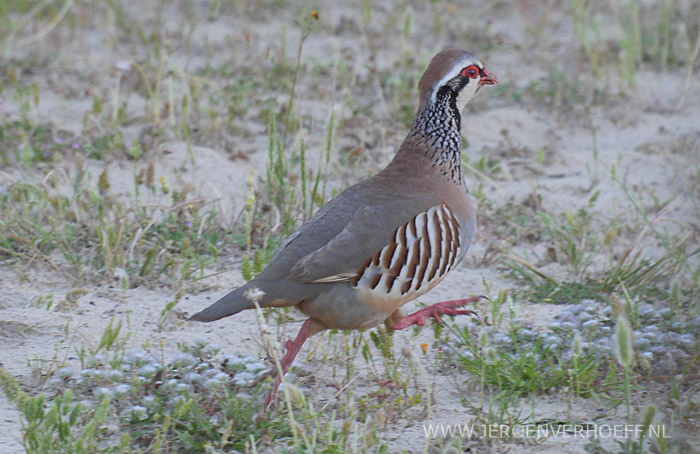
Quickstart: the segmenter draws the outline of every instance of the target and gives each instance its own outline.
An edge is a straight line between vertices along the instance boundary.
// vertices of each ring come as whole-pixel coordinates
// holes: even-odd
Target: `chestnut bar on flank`
[[[419,82],[420,102],[413,126],[390,164],[378,174],[351,187],[334,198],[291,235],[275,254],[266,269],[247,284],[234,290],[206,309],[192,316],[189,320],[209,322],[255,307],[255,301],[262,307],[296,307],[309,318],[302,326],[295,340],[287,343],[287,352],[280,363],[284,374],[307,338],[326,329],[367,329],[384,322],[389,329],[399,330],[415,324],[423,325],[428,318],[474,313],[461,307],[479,299],[471,298],[434,304],[409,316],[402,315],[400,307],[435,287],[466,255],[475,233],[476,219],[461,168],[461,113],[467,103],[483,85],[496,85],[497,80],[472,53],[459,49],[447,49],[434,57]],[[275,401],[281,379],[278,375],[266,403]]]

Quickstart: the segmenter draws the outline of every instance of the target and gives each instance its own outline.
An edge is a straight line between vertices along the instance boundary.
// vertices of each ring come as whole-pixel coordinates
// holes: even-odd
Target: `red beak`
[[[479,80],[478,85],[493,85],[498,83],[498,81],[495,75],[485,69],[482,70],[483,74]]]

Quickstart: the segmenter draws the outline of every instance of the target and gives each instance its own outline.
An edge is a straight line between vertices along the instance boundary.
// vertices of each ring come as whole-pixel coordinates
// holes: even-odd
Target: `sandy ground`
[[[700,82],[693,77],[683,109],[671,110],[684,93],[684,73],[675,70],[663,75],[644,69],[637,74],[638,91],[602,105],[556,109],[541,103],[512,103],[484,89],[463,116],[463,133],[470,143],[465,152],[473,163],[483,156],[501,155],[507,170],[497,175],[497,189],[485,182],[484,194],[498,205],[512,198],[517,205],[534,192],[542,196],[542,209],[553,214],[585,206],[594,191],[601,190],[595,213],[600,222],[628,214],[628,204],[619,186],[601,168],[598,180],[590,173],[595,166],[591,126],[595,126],[600,165],[613,166],[625,184],[670,203],[667,217],[699,225],[685,196],[696,175],[700,159]],[[226,354],[245,353],[262,354],[252,312],[205,325],[188,323],[174,317],[163,332],[157,329],[158,316],[173,295],[172,288],[140,287],[125,290],[116,282],[86,285],[87,291],[69,311],[46,310],[33,304],[39,296],[52,292],[58,301],[70,290],[85,284],[68,282],[59,274],[36,266],[28,271],[29,280],[21,283],[12,268],[0,265],[0,364],[30,387],[37,384],[32,365],[55,359],[75,368],[79,363],[74,349],[81,344],[95,345],[112,317],[127,321],[132,348],[148,342],[174,352],[176,343],[207,338],[221,345]],[[188,161],[184,142],[167,142],[138,162],[119,159],[87,162],[94,179],[104,166],[108,167],[114,196],[124,196],[133,189],[133,174],[151,161],[170,184],[192,181],[204,198],[220,197],[221,208],[233,220],[243,207],[247,191],[245,183],[251,170],[263,176],[267,157],[267,134],[263,122],[248,119],[246,137],[233,136],[234,149],[247,152],[249,160],[233,160],[217,146],[195,145],[195,166]],[[107,44],[108,31],[87,26],[82,39],[48,43],[61,56],[31,78],[40,84],[41,102],[36,111],[37,119],[77,133],[81,132],[83,114],[91,108],[91,100],[82,95],[68,96],[69,89],[83,90],[85,84],[107,89],[114,81],[109,76],[118,62],[131,60],[128,47]],[[558,58],[565,70],[573,70],[573,41],[565,19],[550,26],[562,32],[525,52],[511,43],[532,43],[526,24],[539,10],[531,5],[521,14],[494,12],[482,5],[475,8],[479,21],[494,13],[492,34],[502,33],[509,44],[487,55],[486,64],[502,81],[524,88],[531,81],[543,79]],[[229,13],[217,21],[199,23],[192,40],[201,50],[206,36],[215,61],[228,62],[227,46],[233,46],[234,60],[244,66],[247,57],[260,61],[268,48],[279,50],[280,25],[292,23],[293,12],[275,14],[267,11],[242,17]],[[489,283],[493,291],[514,287],[497,261],[482,262],[488,248],[504,239],[494,238],[482,226],[466,260],[439,286],[419,300],[425,304],[483,292],[483,282]],[[339,131],[333,151],[362,141],[370,144],[359,167],[333,177],[331,184],[340,189],[388,163],[407,130],[391,122],[367,120]],[[350,54],[358,76],[366,76],[367,36],[354,40],[331,33],[332,27],[357,14],[357,5],[332,4],[320,9],[326,28],[310,36],[301,62],[333,63],[342,54]],[[310,74],[301,74],[298,110],[312,124],[303,131],[310,149],[318,149],[323,140],[323,125],[330,109],[337,108],[341,117],[352,118],[339,93],[332,91],[318,97]],[[415,4],[414,33],[405,44],[376,31],[380,45],[376,65],[391,69],[405,46],[414,46],[422,62],[451,42],[470,48],[467,38],[451,39],[443,34],[433,41],[416,36],[429,18]],[[327,338],[306,344],[295,364],[316,380],[306,388],[320,406],[332,397],[334,379],[326,372],[333,359],[323,357],[334,348]],[[238,268],[240,255],[224,261],[225,272],[203,281],[198,293],[186,295],[176,309],[180,314],[193,314],[243,282]],[[434,388],[434,421],[452,424],[470,422],[475,416],[463,407],[448,375],[437,373],[426,360]],[[392,440],[392,451],[423,452],[426,441],[422,425],[426,420],[395,421],[380,430],[382,439]],[[22,453],[19,417],[12,405],[0,395],[0,453]],[[507,443],[491,445],[492,452],[521,452],[582,453],[582,442],[556,442],[536,446]],[[563,307],[519,303],[519,312],[539,326],[544,327]],[[547,243],[517,247],[552,276],[567,276],[561,265],[545,263]],[[565,416],[568,411],[557,396],[548,396],[537,406],[543,417]],[[9,178],[40,179],[41,170],[3,169],[0,183]],[[404,332],[397,337],[417,356],[420,344],[433,335],[426,329],[417,339]],[[193,69],[204,63],[201,54],[195,51],[193,57],[171,56],[174,65]],[[375,30],[381,28],[381,19],[396,12],[394,5],[384,1],[373,17]],[[596,404],[581,404],[577,415],[588,421],[597,416]],[[296,49],[299,33],[289,24],[286,49]],[[167,26],[175,29],[180,12],[174,7],[165,9],[172,19]],[[2,110],[14,116],[18,106],[3,98]],[[533,172],[540,149],[546,150],[540,172]],[[140,112],[139,95],[133,93],[130,108]],[[125,130],[125,142],[130,143],[138,129]],[[445,27],[455,29],[454,19],[446,19]],[[372,386],[360,376],[357,386]],[[252,34],[247,48],[243,40],[246,33]],[[361,376],[363,359],[355,360]],[[295,326],[287,328],[287,336],[292,336]]]

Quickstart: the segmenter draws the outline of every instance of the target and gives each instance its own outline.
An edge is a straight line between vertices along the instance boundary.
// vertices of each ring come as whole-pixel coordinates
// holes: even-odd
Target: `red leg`
[[[304,322],[294,341],[287,341],[285,344],[287,351],[285,355],[280,362],[280,365],[282,369],[282,375],[278,374],[271,390],[264,404],[266,409],[271,403],[276,402],[279,387],[282,377],[286,373],[305,341],[313,335],[326,329],[326,328],[314,319],[309,319]]]
[[[427,318],[433,317],[437,323],[441,325],[440,316],[443,315],[453,316],[460,315],[473,315],[479,317],[474,311],[468,310],[463,310],[457,309],[471,303],[473,303],[484,297],[479,296],[465,299],[437,303],[407,316],[390,326],[389,329],[396,330],[404,329],[412,325],[424,325]]]

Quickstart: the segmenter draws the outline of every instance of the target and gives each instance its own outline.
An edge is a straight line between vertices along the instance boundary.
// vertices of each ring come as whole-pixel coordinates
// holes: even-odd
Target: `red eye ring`
[[[460,74],[463,77],[467,77],[473,79],[477,78],[478,77],[480,73],[480,69],[475,65],[470,65],[462,70]]]

